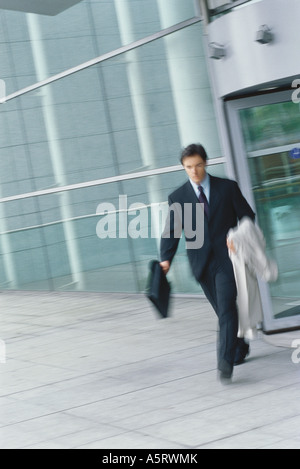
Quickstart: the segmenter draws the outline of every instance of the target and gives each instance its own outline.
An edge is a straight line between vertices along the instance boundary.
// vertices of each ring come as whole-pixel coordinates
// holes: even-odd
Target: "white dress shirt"
[[[201,183],[200,185],[203,187],[203,190],[209,204],[210,198],[210,178],[208,173],[206,173],[206,175],[204,179]],[[193,188],[198,199],[199,199],[200,193],[199,188],[198,190],[199,184],[197,184],[190,179],[190,182]]]

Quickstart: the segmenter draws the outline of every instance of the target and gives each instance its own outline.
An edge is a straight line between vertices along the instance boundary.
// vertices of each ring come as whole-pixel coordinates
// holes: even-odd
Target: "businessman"
[[[197,231],[204,228],[204,239],[201,246],[195,249],[192,243],[193,239],[187,239],[187,254],[193,275],[200,284],[207,298],[218,316],[219,327],[218,346],[218,372],[221,382],[228,384],[231,380],[234,366],[237,360],[241,362],[248,352],[248,344],[242,340],[237,340],[238,326],[238,318],[236,302],[237,292],[232,264],[228,254],[228,249],[234,249],[234,246],[227,244],[227,235],[229,230],[237,225],[238,221],[246,216],[255,219],[255,214],[243,196],[236,182],[226,179],[211,176],[206,172],[207,164],[207,153],[201,144],[191,144],[182,151],[181,162],[189,178],[187,182],[172,193],[169,197],[169,207],[181,207],[183,217],[176,217],[173,210],[169,218],[168,236],[163,235],[161,239],[161,264],[164,274],[168,273],[179,243],[178,228],[177,224],[181,224],[179,231],[185,230],[184,223],[186,223],[184,212],[189,206],[192,227]],[[201,219],[204,227],[196,226],[198,219],[196,214],[200,203],[205,215]]]

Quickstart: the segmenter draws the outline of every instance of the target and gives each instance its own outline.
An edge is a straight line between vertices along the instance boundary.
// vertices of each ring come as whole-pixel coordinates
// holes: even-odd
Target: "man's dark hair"
[[[191,156],[198,155],[206,162],[208,158],[207,155],[207,154],[204,148],[201,144],[191,144],[182,150],[180,161],[181,161],[181,164],[183,164],[184,159]]]

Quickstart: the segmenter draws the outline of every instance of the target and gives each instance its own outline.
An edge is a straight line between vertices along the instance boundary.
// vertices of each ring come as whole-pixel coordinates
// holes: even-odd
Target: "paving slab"
[[[173,297],[171,316],[166,319],[161,319],[143,294],[108,294],[69,292],[19,292],[5,291],[0,293],[0,338],[5,347],[5,355],[0,362],[0,448],[5,449],[189,449],[300,449],[300,364],[292,360],[293,349],[289,347],[290,337],[265,337],[260,331],[257,338],[251,342],[251,354],[244,364],[235,368],[232,384],[224,387],[217,379],[216,360],[217,319],[206,298],[200,297]]]

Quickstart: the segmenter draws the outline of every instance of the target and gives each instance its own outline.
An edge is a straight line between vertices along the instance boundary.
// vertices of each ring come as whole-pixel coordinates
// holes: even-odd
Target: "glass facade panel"
[[[160,235],[162,231],[167,211],[167,198],[169,193],[187,180],[184,171],[176,172],[74,190],[2,203],[2,230],[0,238],[2,269],[0,274],[2,288],[45,290],[126,291],[135,292],[144,290],[148,273],[148,264],[151,259],[159,258]],[[185,242],[182,238],[170,275],[174,292],[199,292],[200,288],[192,279],[185,252]],[[224,176],[224,165],[214,165],[209,168],[210,174]]]
[[[118,48],[125,44],[122,39],[122,19],[126,22],[129,33],[127,44],[162,30],[156,0],[84,0],[56,16],[29,14],[23,12],[0,10],[1,66],[1,78],[6,81],[7,95],[20,89]],[[195,15],[193,0],[168,0],[171,11],[176,9],[178,22],[191,18]]]
[[[81,71],[8,102],[0,107],[0,147],[2,152],[0,177],[2,197],[50,188],[54,185],[60,186],[120,175],[135,171],[177,165],[181,146],[194,141],[201,141],[207,149],[210,158],[220,157],[221,153],[209,83],[203,55],[195,46],[201,39],[201,27],[197,24],[172,35],[172,44],[161,39],[98,65]],[[181,67],[180,79],[175,82],[174,76]],[[178,51],[177,44],[186,44]],[[167,51],[171,46],[172,54]]]
[[[0,107],[0,216],[1,222],[0,245],[0,288],[17,289],[112,291],[144,291],[149,260],[159,257],[159,238],[163,227],[162,220],[168,194],[186,180],[184,172],[177,170],[181,148],[192,142],[201,142],[206,148],[210,159],[221,157],[216,121],[202,42],[202,25],[198,23],[93,66],[81,70],[8,101]],[[194,16],[194,2],[177,0],[101,1],[85,0],[54,18],[1,10],[3,49],[3,67],[8,94],[142,37]],[[192,280],[182,239],[170,276],[174,292],[199,292],[199,286]],[[210,167],[211,173],[224,174],[222,163]],[[107,204],[109,214],[100,215],[97,210],[100,204]],[[144,171],[155,171],[155,175],[140,177]],[[158,175],[159,168],[168,168]]]

